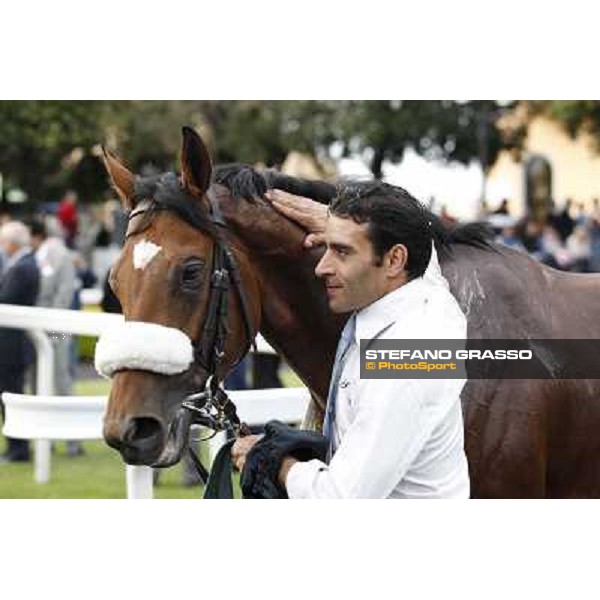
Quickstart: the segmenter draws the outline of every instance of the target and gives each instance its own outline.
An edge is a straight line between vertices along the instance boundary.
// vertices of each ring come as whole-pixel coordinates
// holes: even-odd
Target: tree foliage
[[[557,100],[532,103],[554,119],[561,122],[570,135],[574,137],[582,132],[586,132],[592,135],[596,139],[597,150],[600,150],[600,101],[596,100],[581,100],[569,101]]]
[[[328,155],[335,141],[341,142],[346,153],[355,152],[364,157],[374,176],[380,177],[384,160],[399,162],[409,146],[425,157],[466,162],[477,159],[486,167],[492,163],[499,149],[515,141],[503,139],[495,123],[505,108],[492,101],[245,101],[0,101],[0,168],[7,187],[19,186],[35,201],[54,200],[67,187],[75,187],[86,200],[101,197],[109,187],[100,159],[99,146],[104,144],[121,155],[134,171],[176,168],[181,139],[178,132],[183,124],[195,126],[207,139],[216,162],[245,162],[276,166],[281,164],[291,149],[318,155]]]
[[[515,144],[516,140],[506,140],[497,125],[498,119],[509,106],[490,101],[470,101],[466,102],[450,101],[361,101],[347,103],[341,114],[342,130],[347,152],[361,152],[367,157],[371,171],[375,177],[382,177],[382,165],[385,160],[396,162],[401,161],[407,148],[412,148],[420,155],[430,159],[468,163],[472,160],[478,160],[485,169],[493,163],[500,149]]]
[[[48,200],[50,195],[69,183],[70,162],[77,163],[92,146],[102,140],[101,122],[108,107],[105,103],[93,101],[0,101],[0,167],[6,187],[17,186],[25,190],[32,199],[39,201]],[[84,153],[81,157],[71,153],[78,148]]]

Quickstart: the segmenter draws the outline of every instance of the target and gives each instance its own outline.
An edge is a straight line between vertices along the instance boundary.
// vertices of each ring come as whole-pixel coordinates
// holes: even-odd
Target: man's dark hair
[[[340,218],[349,218],[358,224],[368,223],[368,235],[375,253],[377,266],[381,265],[385,253],[394,245],[402,243],[408,250],[407,269],[409,280],[422,276],[427,268],[431,255],[433,237],[431,215],[424,206],[404,189],[381,182],[358,182],[341,185],[330,205],[330,213]]]

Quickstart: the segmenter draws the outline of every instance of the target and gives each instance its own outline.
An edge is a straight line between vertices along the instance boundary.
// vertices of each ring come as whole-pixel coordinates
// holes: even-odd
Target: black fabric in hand
[[[241,478],[241,487],[244,498],[251,499],[284,499],[288,497],[286,491],[279,483],[278,478],[282,463],[286,456],[290,456],[300,461],[307,461],[313,459],[325,461],[327,453],[328,442],[324,436],[315,432],[296,429],[278,421],[271,421],[266,425],[264,437],[255,444],[247,455]]]

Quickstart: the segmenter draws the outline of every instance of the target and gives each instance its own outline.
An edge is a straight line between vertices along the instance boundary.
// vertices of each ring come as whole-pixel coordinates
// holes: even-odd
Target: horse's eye
[[[201,284],[204,267],[204,263],[201,261],[196,259],[188,261],[183,267],[181,274],[181,280],[184,287],[195,289]]]

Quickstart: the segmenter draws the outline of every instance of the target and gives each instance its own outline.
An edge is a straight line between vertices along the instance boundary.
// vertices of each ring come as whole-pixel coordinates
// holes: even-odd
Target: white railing
[[[36,380],[36,390],[39,395],[45,397],[54,395],[54,351],[47,332],[70,334],[98,336],[104,331],[122,322],[122,315],[76,311],[12,305],[0,305],[0,326],[26,330],[35,345],[37,359]],[[49,439],[35,439],[34,444],[34,480],[39,483],[48,483],[50,476],[50,464],[51,448]]]
[[[80,335],[99,336],[107,329],[120,324],[124,320],[122,315],[97,312],[80,311],[0,304],[0,327],[8,327],[22,329],[32,332],[39,331]],[[263,353],[276,353],[273,349],[259,334],[256,339],[257,343],[257,351]]]
[[[4,433],[9,436],[25,439],[76,440],[102,439],[103,421],[108,399],[104,397],[71,397],[28,395],[5,393],[1,395],[5,404],[6,414]],[[250,426],[261,425],[273,418],[290,423],[300,423],[306,411],[310,397],[308,390],[302,387],[259,390],[229,391],[229,395],[235,403],[241,419]],[[153,483],[152,468],[126,465],[126,478],[127,498],[132,499],[149,499],[153,497]],[[225,439],[224,434],[218,434],[209,441],[212,458]]]
[[[93,440],[102,438],[103,421],[108,398],[87,396],[79,397],[71,397],[14,394],[4,392],[1,396],[5,406],[5,424],[3,430],[4,434],[10,437],[33,440],[58,440]],[[126,465],[126,491],[128,499],[143,499],[152,498],[153,473],[151,468]],[[43,461],[42,465],[35,471],[44,473],[47,477],[40,483],[45,483],[49,480],[50,466],[49,454],[38,452],[36,446],[36,461]]]
[[[106,330],[123,322],[123,315],[12,305],[0,305],[0,326],[26,330],[35,345],[37,359],[36,382],[36,393],[44,398],[54,396],[53,366],[54,362],[54,351],[47,332],[63,334],[98,336]],[[46,483],[50,480],[50,459],[51,453],[50,438],[34,439],[34,470],[35,482]],[[257,348],[259,352],[274,353],[274,351],[262,337],[257,336]],[[137,478],[142,472],[133,471],[132,477]],[[148,474],[141,476],[145,480]]]

